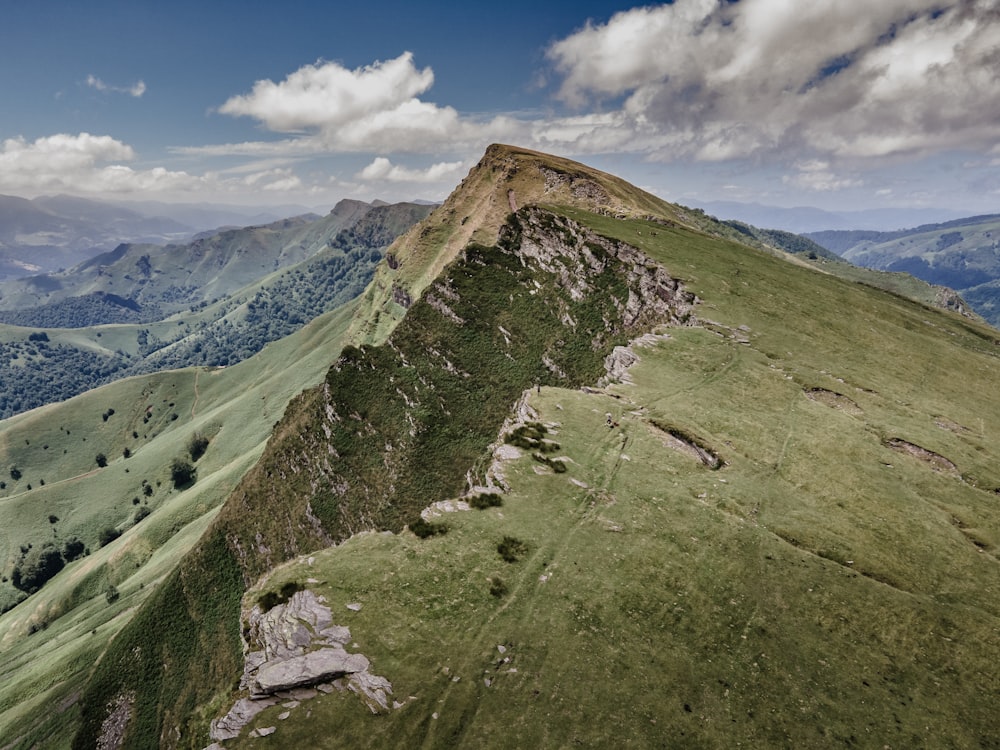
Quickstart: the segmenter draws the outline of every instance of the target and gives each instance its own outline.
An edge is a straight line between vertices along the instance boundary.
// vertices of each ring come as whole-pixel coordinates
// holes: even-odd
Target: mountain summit
[[[1,725],[15,746],[242,748],[268,742],[287,747],[436,747],[694,746],[705,747],[996,746],[1000,740],[993,708],[1000,695],[1000,606],[994,597],[1000,540],[1000,406],[993,397],[1000,368],[1000,341],[988,326],[730,239],[726,228],[579,164],[506,146],[493,146],[444,204],[394,244],[353,313],[351,332],[324,340],[330,366],[321,383],[292,399],[264,447],[184,557],[168,555],[177,541],[164,531],[155,576],[119,567],[106,603],[116,618],[113,641],[90,630],[106,599],[77,587],[45,629],[11,636],[0,656],[5,676],[42,649],[66,669],[29,667],[32,702],[0,689]],[[136,548],[142,529],[131,529],[99,552],[108,558]],[[171,498],[193,498],[200,481],[171,490]],[[72,579],[75,561],[49,585]],[[210,452],[232,437],[220,431]]]

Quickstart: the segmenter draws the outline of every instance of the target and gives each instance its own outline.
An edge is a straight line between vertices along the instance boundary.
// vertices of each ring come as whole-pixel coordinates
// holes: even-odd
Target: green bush
[[[186,460],[181,458],[175,458],[171,465],[171,479],[174,485],[175,489],[183,489],[193,484],[196,478],[196,470],[192,464]]]
[[[95,459],[97,466],[102,468],[107,466],[107,456],[103,453],[98,453],[95,457]]]
[[[497,545],[497,550],[503,560],[509,563],[514,563],[521,559],[527,552],[527,545],[519,539],[509,536],[504,536],[503,540]]]
[[[480,493],[469,498],[469,503],[472,508],[480,510],[492,507],[500,507],[503,503],[502,495],[498,493]]]
[[[51,542],[47,542],[40,547],[30,549],[20,563],[14,567],[11,578],[14,587],[28,594],[35,593],[64,567],[65,563],[60,550]]]
[[[115,528],[110,526],[100,530],[98,537],[99,545],[103,547],[109,544],[119,537],[122,533]]]
[[[496,598],[501,598],[508,593],[508,587],[500,577],[496,576],[489,579],[490,586],[489,593]]]
[[[448,529],[447,525],[443,524],[430,524],[421,517],[417,517],[414,521],[411,521],[408,525],[411,531],[418,537],[422,539],[447,533]]]
[[[82,556],[85,551],[85,545],[79,538],[72,536],[65,541],[63,548],[63,556],[66,562],[71,562]]]
[[[209,439],[201,434],[194,434],[188,444],[188,452],[193,462],[197,462],[205,453],[209,444]]]

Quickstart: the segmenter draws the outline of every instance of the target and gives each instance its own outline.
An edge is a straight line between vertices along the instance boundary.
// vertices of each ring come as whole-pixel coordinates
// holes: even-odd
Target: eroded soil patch
[[[648,424],[657,434],[666,446],[679,451],[696,459],[709,468],[714,470],[721,468],[724,464],[723,458],[702,440],[676,427],[651,419]]]
[[[899,438],[892,438],[885,441],[886,446],[900,453],[907,454],[925,463],[934,471],[958,476],[959,472],[957,467],[952,461],[941,455],[920,446]]]
[[[863,410],[859,406],[854,400],[842,394],[819,387],[804,389],[804,395],[811,400],[855,416],[863,414]]]

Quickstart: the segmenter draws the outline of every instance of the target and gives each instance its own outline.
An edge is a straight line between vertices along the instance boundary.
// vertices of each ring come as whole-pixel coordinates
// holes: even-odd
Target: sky
[[[103,199],[327,207],[340,199],[443,200],[494,141],[563,155],[613,173],[666,199],[683,202],[726,200],[844,210],[887,207],[946,208],[972,213],[1000,213],[1000,0],[686,0],[648,5],[592,0],[493,3],[302,0],[174,0],[0,2],[0,194],[28,197],[65,193]]]

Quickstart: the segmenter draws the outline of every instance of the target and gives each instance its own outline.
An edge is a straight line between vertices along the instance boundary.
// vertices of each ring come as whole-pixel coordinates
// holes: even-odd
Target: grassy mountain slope
[[[245,607],[289,581],[312,581],[377,673],[389,677],[399,706],[376,717],[350,692],[318,696],[279,720],[283,708],[268,709],[249,727],[277,727],[276,742],[317,746],[522,747],[584,745],[733,747],[995,746],[1000,739],[991,706],[1000,695],[996,579],[1000,521],[995,446],[1000,410],[991,395],[1000,364],[996,333],[979,324],[727,244],[637,221],[619,222],[566,210],[599,232],[633,244],[677,272],[704,301],[693,309],[699,321],[640,349],[628,383],[593,392],[551,387],[527,393],[528,417],[548,425],[569,470],[553,474],[526,451],[500,468],[510,487],[500,508],[444,514],[449,533],[431,538],[366,535],[281,568],[246,595]],[[725,460],[715,472],[670,439],[670,431],[695,436]],[[523,552],[511,563],[497,552],[505,537],[521,541]],[[224,746],[250,747],[244,738]]]
[[[0,463],[7,486],[0,494],[0,511],[4,520],[0,543],[4,580],[0,595],[10,605],[17,594],[9,580],[22,544],[38,547],[50,538],[61,546],[70,537],[80,537],[91,553],[69,564],[37,593],[0,617],[0,734],[6,741],[42,742],[47,746],[65,746],[75,730],[80,684],[110,640],[204,532],[228,494],[261,453],[272,427],[293,395],[319,380],[336,354],[354,308],[350,305],[321,317],[242,364],[221,370],[189,369],[124,380],[56,405],[44,407],[0,423]],[[198,478],[191,487],[175,490],[169,476],[172,459],[187,458],[190,439],[195,433],[211,438],[204,456],[195,463]],[[98,532],[109,525],[123,532],[118,539],[99,549]],[[98,468],[94,458],[99,451],[108,456],[107,468]],[[10,466],[18,467],[23,479],[13,483],[8,474]],[[120,596],[107,602],[106,591],[113,584]],[[137,524],[134,520],[137,509],[152,511]],[[144,480],[154,490],[148,498],[143,492]],[[111,407],[116,411],[104,422],[101,417]],[[54,525],[47,522],[49,514],[59,517]]]
[[[0,375],[6,387],[0,395],[0,417],[68,397],[116,378],[192,365],[232,365],[260,350],[265,344],[292,333],[314,317],[348,302],[365,288],[385,248],[408,227],[429,213],[430,207],[413,204],[395,204],[376,207],[356,201],[341,201],[336,212],[353,224],[313,247],[314,254],[296,265],[272,272],[217,301],[200,303],[164,319],[145,323],[129,323],[143,316],[142,308],[131,300],[103,293],[71,298],[31,310],[9,313],[7,318],[35,328],[0,326]],[[87,322],[116,319],[120,322],[103,325],[82,325]],[[73,325],[71,329],[52,326]]]
[[[891,232],[822,232],[807,236],[856,264],[881,270],[904,271],[933,284],[950,287],[958,291],[976,311],[994,325],[1000,324],[1000,227],[1000,216],[978,216],[940,224],[924,225],[913,229]]]
[[[20,731],[11,747],[54,746],[205,747],[209,725],[240,697],[242,614],[264,594],[277,595],[289,580],[326,596],[336,623],[351,627],[349,646],[392,682],[394,705],[375,716],[351,691],[319,695],[297,706],[269,708],[228,747],[257,744],[249,730],[274,728],[281,746],[704,746],[994,746],[1000,741],[991,708],[1000,694],[995,584],[1000,526],[996,449],[1000,410],[993,397],[1000,351],[994,329],[707,233],[708,222],[626,189],[578,164],[495,146],[445,205],[503,213],[495,228],[461,211],[448,223],[435,213],[408,236],[353,314],[350,336],[382,341],[347,347],[319,386],[293,398],[264,451],[178,566],[164,565],[147,599],[111,643],[74,640],[55,658],[97,665],[85,680],[52,688],[31,671],[4,705]],[[484,486],[503,493],[502,506],[418,522],[418,514],[435,501],[474,501]],[[632,358],[616,346],[649,331],[623,384],[597,387]],[[50,637],[73,622],[65,616],[13,644],[25,665],[30,638]],[[534,442],[511,433],[523,421],[544,423],[545,437]],[[461,235],[478,222],[479,242],[463,245]],[[518,201],[518,193],[543,198],[541,208]],[[506,438],[529,448],[496,450]],[[517,215],[509,217],[512,178]],[[605,198],[624,195],[614,212]],[[544,197],[561,189],[563,205]]]

